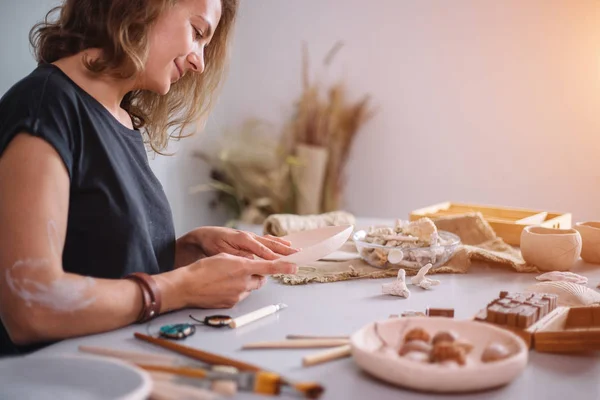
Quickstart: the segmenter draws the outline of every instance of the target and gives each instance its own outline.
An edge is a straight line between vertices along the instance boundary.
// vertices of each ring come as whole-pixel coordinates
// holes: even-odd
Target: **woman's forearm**
[[[114,280],[90,278],[68,273],[62,273],[56,276],[45,274],[19,274],[18,268],[6,274],[6,286],[3,285],[0,296],[0,314],[12,340],[17,344],[29,344],[37,342],[44,342],[109,331],[129,325],[137,320],[143,306],[141,289],[135,281],[128,279],[118,279]],[[178,275],[176,270],[166,273],[153,276],[161,292],[162,302],[161,313],[184,307],[185,303],[178,289]]]

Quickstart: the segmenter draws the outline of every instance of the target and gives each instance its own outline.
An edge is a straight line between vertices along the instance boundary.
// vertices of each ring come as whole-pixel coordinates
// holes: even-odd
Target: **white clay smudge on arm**
[[[95,279],[88,277],[79,277],[64,275],[58,278],[49,280],[34,280],[34,276],[41,276],[35,270],[41,268],[50,268],[50,261],[43,259],[29,259],[18,261],[10,268],[5,271],[6,283],[14,295],[24,301],[28,307],[39,306],[58,312],[70,312],[86,308],[94,302],[96,297],[87,292],[95,285]]]

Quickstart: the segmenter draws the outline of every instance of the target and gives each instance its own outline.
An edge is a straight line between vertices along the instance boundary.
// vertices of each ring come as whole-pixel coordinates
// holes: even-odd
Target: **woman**
[[[31,38],[39,64],[32,73],[9,89],[0,102],[0,355],[23,353],[56,340],[115,329],[136,322],[145,322],[158,314],[187,307],[215,308],[230,307],[264,284],[266,274],[296,272],[296,265],[277,261],[278,257],[296,252],[283,240],[216,227],[199,228],[176,240],[167,200],[161,186],[148,166],[144,140],[158,152],[167,146],[169,129],[180,135],[192,123],[205,118],[222,76],[229,38],[237,7],[237,0],[65,0],[56,21],[47,20],[33,28]]]

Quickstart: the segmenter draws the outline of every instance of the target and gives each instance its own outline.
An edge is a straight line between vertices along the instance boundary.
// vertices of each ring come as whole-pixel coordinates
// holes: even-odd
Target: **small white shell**
[[[400,263],[403,259],[404,257],[404,253],[399,249],[393,249],[389,251],[388,256],[388,262],[392,264],[396,264]]]
[[[570,282],[558,281],[551,281],[547,282],[541,282],[531,286],[526,290],[529,292],[554,294],[558,295],[557,305],[561,306],[586,306],[600,304],[600,294],[594,290],[582,285]]]
[[[588,278],[584,276],[570,272],[558,271],[551,271],[553,272],[548,272],[540,275],[536,277],[536,280],[541,281],[560,281],[571,282],[584,285],[588,283]]]
[[[428,363],[430,358],[428,354],[420,351],[412,351],[407,353],[402,357],[404,357],[413,361],[419,362]]]

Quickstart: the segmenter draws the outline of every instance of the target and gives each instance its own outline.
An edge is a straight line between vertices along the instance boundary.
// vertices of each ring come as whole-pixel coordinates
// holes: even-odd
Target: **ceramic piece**
[[[522,373],[528,363],[528,349],[523,340],[510,331],[492,325],[469,320],[456,320],[448,318],[406,317],[377,322],[377,333],[374,329],[374,322],[365,326],[351,336],[352,356],[357,365],[370,374],[382,380],[398,386],[427,392],[450,393],[478,391],[498,387],[509,383]],[[466,365],[450,367],[443,365],[417,362],[397,355],[404,334],[410,330],[418,327],[423,328],[431,335],[441,331],[452,331],[462,339],[473,344],[473,348],[466,357]],[[482,353],[490,343],[499,343],[508,348],[511,353],[509,357],[495,362],[485,363],[481,361]],[[390,350],[389,346],[382,346],[382,339],[388,344],[399,347]]]
[[[557,281],[552,281],[548,282],[541,282],[533,285],[526,289],[528,292],[556,294],[558,296],[557,305],[570,307],[577,306],[588,306],[597,304],[600,305],[600,294],[594,290],[582,285],[571,282]]]
[[[576,223],[574,228],[580,233],[582,240],[581,258],[588,263],[600,264],[600,221],[590,221],[586,222],[580,222]]]
[[[520,246],[523,258],[528,264],[533,265],[543,271],[565,271],[570,270],[578,259],[581,253],[582,241],[580,233],[574,229],[557,229],[538,226],[527,226],[522,230]]]
[[[353,231],[353,225],[347,225],[343,226],[333,226],[293,233],[282,238],[289,241],[292,247],[301,249],[299,252],[286,256],[280,258],[280,260],[303,265],[309,264],[329,255],[341,248],[349,238]]]
[[[22,399],[101,400],[107,399],[130,400],[138,400],[147,399],[152,389],[152,382],[150,376],[143,370],[125,362],[105,357],[73,355],[42,356],[32,355],[25,357],[14,357],[0,360],[0,398],[4,400]]]
[[[325,261],[348,261],[356,259],[360,259],[360,254],[357,252],[338,250],[340,251],[335,251],[332,253],[326,256],[321,258],[320,260]]]
[[[536,280],[541,281],[560,281],[571,282],[584,285],[588,284],[588,278],[584,276],[570,272],[552,271],[553,272],[548,272],[540,275],[536,277]]]

